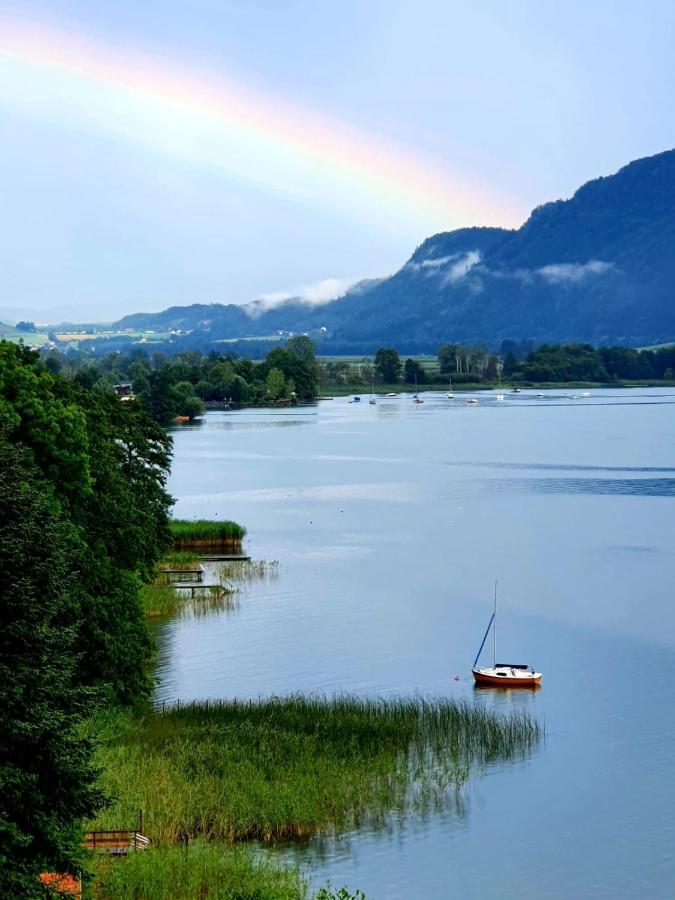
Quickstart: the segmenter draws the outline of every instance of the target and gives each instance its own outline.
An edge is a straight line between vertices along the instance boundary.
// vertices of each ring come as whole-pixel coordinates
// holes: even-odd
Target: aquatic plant
[[[153,584],[143,584],[140,590],[140,596],[144,613],[149,618],[154,618],[172,615],[177,612],[182,602],[173,588],[166,582],[160,581]]]
[[[107,722],[97,762],[103,770],[102,788],[114,801],[96,819],[96,827],[105,828],[134,819],[137,809],[144,809],[147,835],[162,846],[185,836],[200,836],[230,842],[249,839],[269,841],[336,833],[366,823],[383,823],[392,812],[402,813],[441,802],[449,787],[462,785],[474,767],[527,755],[540,737],[540,727],[527,713],[497,714],[482,706],[450,700],[426,700],[419,698],[369,699],[341,696],[332,698],[297,696],[250,701],[207,701],[149,709],[135,718],[119,716]]]
[[[173,519],[170,524],[174,550],[186,550],[200,548],[212,548],[216,547],[238,551],[246,532],[244,527],[233,521],[189,520]]]
[[[192,568],[196,566],[200,563],[201,557],[199,554],[186,550],[181,551],[169,551],[165,553],[158,568],[160,572],[164,568]]]
[[[217,569],[218,576],[222,583],[242,583],[277,579],[278,575],[278,561],[250,560],[227,562],[219,565]]]
[[[136,852],[121,860],[97,859],[94,865],[94,879],[85,892],[85,896],[102,900],[164,900],[170,896],[173,900],[194,900],[201,897],[212,897],[221,900],[305,900],[308,896],[308,887],[297,868],[283,866],[262,857],[243,847],[226,847],[220,844],[203,841],[196,841],[188,845],[176,845]]]

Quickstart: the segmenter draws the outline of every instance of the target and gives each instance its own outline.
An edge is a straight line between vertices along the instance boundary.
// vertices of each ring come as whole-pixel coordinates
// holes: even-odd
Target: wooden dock
[[[118,829],[116,830],[92,831],[85,833],[83,844],[86,848],[106,853],[113,856],[125,856],[134,851],[147,849],[150,843],[149,839],[135,830]]]
[[[203,578],[204,570],[202,565],[191,567],[181,567],[159,566],[158,571],[164,575],[168,576],[170,583],[174,583],[180,581],[197,582],[201,582]]]
[[[197,597],[207,598],[210,597],[219,597],[225,594],[232,594],[232,587],[220,584],[199,584],[192,582],[186,583],[175,583],[172,585],[176,591],[189,591],[191,600]],[[197,594],[194,592],[203,592]]]
[[[250,555],[224,554],[210,554],[199,557],[205,562],[247,562],[251,560]]]

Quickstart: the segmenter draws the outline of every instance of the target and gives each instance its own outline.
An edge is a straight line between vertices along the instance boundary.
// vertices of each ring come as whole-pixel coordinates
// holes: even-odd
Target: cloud
[[[534,270],[546,280],[553,283],[577,283],[590,276],[602,275],[613,268],[615,264],[598,260],[592,260],[584,264],[576,263],[565,263],[551,264]]]
[[[278,308],[288,302],[293,302],[312,307],[325,304],[343,295],[362,280],[357,278],[327,278],[319,281],[290,290],[270,292],[262,294],[254,301],[242,307],[250,317],[255,318],[272,309]]]
[[[480,252],[474,250],[467,253],[455,263],[445,275],[443,281],[443,285],[455,282],[464,277],[480,260],[481,256]]]
[[[439,269],[448,269],[443,274],[441,286],[453,283],[464,277],[481,259],[481,253],[475,249],[464,253],[457,253],[424,260],[420,263],[416,262],[409,262],[406,267],[410,270],[417,271],[424,271],[428,278],[436,274],[441,274]]]

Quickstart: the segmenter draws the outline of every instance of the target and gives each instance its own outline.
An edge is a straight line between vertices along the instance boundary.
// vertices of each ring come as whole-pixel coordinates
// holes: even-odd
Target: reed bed
[[[144,612],[147,618],[157,618],[170,616],[176,614],[184,601],[177,595],[175,590],[166,582],[159,581],[152,584],[145,584],[141,586],[140,595]]]
[[[173,900],[194,900],[207,897],[222,900],[307,900],[309,887],[296,868],[286,867],[252,853],[248,848],[238,847],[234,848],[203,841],[197,841],[186,847],[178,845],[137,852],[119,860],[100,858],[95,862],[93,883],[85,890],[85,897],[101,900],[165,900],[169,897]]]
[[[241,543],[246,533],[246,528],[232,521],[188,520],[173,519],[170,524],[174,550],[186,550],[204,548],[220,548],[237,552],[241,549]]]
[[[301,696],[250,701],[203,702],[148,710],[135,718],[119,717],[105,726],[98,761],[103,771],[102,786],[114,802],[97,818],[95,827],[106,828],[134,819],[138,809],[144,809],[147,835],[161,846],[189,836],[223,841],[301,839],[350,830],[363,824],[384,824],[391,815],[440,804],[450,788],[460,787],[473,771],[494,761],[514,759],[529,755],[541,735],[539,724],[524,712],[501,716],[480,706],[449,700],[332,698]]]
[[[223,581],[244,583],[249,582],[271,581],[278,578],[278,561],[271,561],[259,560],[253,561],[248,560],[244,561],[233,561],[219,564],[217,569],[219,578]]]
[[[165,553],[159,566],[160,571],[164,568],[173,568],[177,569],[184,568],[192,568],[198,565],[201,561],[201,556],[194,552],[182,550],[183,551],[169,551]]]
[[[216,586],[201,586],[195,582],[196,594],[189,589],[174,586],[160,576],[153,584],[141,586],[141,599],[145,616],[150,619],[169,617],[178,615],[197,618],[215,612],[231,611],[238,606],[237,594],[223,584]]]

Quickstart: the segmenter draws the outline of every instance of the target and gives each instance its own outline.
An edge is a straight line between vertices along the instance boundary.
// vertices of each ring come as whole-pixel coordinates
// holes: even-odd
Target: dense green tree
[[[168,539],[168,511],[171,500],[164,489],[170,460],[170,438],[136,403],[121,403],[112,391],[92,391],[50,374],[32,351],[0,341],[0,427],[7,442],[23,446],[43,478],[54,486],[56,502],[78,531],[82,544],[73,594],[77,601],[69,624],[76,625],[81,654],[78,672],[84,683],[101,685],[121,700],[131,700],[148,689],[146,663],[151,649],[139,599],[139,579],[149,577],[156,561]]]
[[[267,394],[272,400],[276,400],[284,394],[285,385],[285,381],[283,373],[280,369],[273,367],[268,372],[266,380],[266,388]]]
[[[500,362],[498,356],[495,354],[491,354],[488,359],[486,367],[483,376],[486,381],[493,382],[497,381],[500,375]]]
[[[379,379],[385,384],[394,384],[400,381],[402,367],[400,357],[397,351],[391,348],[379,348],[375,355],[374,363]]]
[[[78,531],[65,519],[51,489],[31,459],[30,451],[9,445],[0,434],[0,665],[0,827],[0,897],[33,897],[46,895],[37,878],[40,871],[75,871],[81,858],[81,820],[94,814],[101,804],[91,759],[92,747],[79,728],[90,713],[94,700],[91,690],[82,687],[78,671],[82,650],[76,621],[80,613],[74,584],[83,547]]]
[[[285,350],[292,355],[295,356],[308,366],[311,367],[316,367],[316,350],[314,342],[306,335],[296,335],[289,339],[285,345]]]
[[[405,383],[410,385],[427,383],[428,380],[426,371],[418,361],[408,358],[405,362],[403,379]]]

